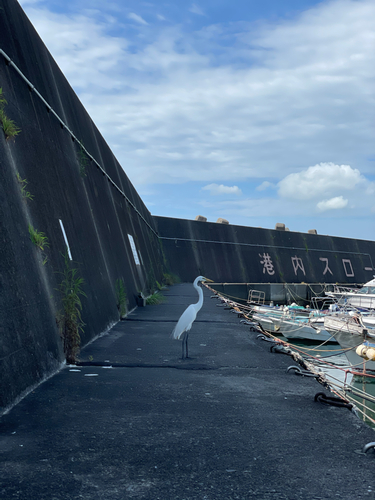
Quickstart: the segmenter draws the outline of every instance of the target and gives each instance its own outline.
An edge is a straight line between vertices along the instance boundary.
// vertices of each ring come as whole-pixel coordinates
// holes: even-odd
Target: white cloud
[[[261,184],[256,187],[257,192],[258,191],[262,191],[266,190],[270,188],[275,188],[275,184],[272,183],[268,181],[263,181]]]
[[[328,163],[321,163],[300,172],[290,174],[279,182],[279,195],[284,198],[299,200],[308,200],[321,197],[331,193],[339,192],[343,190],[354,190],[358,184],[366,181],[357,168],[355,170],[348,165],[337,165],[331,162]]]
[[[198,15],[203,16],[205,15],[202,9],[197,5],[193,3],[189,9],[189,11],[193,13]]]
[[[28,13],[72,85],[80,91],[79,96],[135,184],[165,182],[164,171],[170,183],[198,178],[204,169],[207,182],[217,177],[224,181],[265,177],[278,177],[299,170],[301,162],[313,165],[318,163],[322,157],[335,158],[337,163],[361,164],[361,171],[371,168],[362,160],[373,148],[372,82],[375,77],[375,59],[371,44],[375,19],[375,3],[365,0],[359,2],[341,0],[321,4],[298,19],[274,25],[260,24],[256,27],[232,24],[231,30],[237,29],[234,45],[223,50],[219,42],[226,33],[226,25],[196,33],[187,33],[177,26],[152,33],[152,38],[132,39],[132,51],[129,39],[110,36],[112,24],[81,16],[67,16],[49,13],[44,10],[29,9]],[[180,154],[182,159],[176,164],[174,153]],[[141,149],[146,153],[140,158],[136,151]]]
[[[148,23],[140,16],[134,13],[130,13],[126,16],[130,19],[135,21],[140,24],[147,25]]]
[[[168,23],[145,24],[145,19],[160,19],[159,10],[138,10],[133,24],[122,7],[115,21],[94,10],[81,11],[87,15],[55,14],[31,4],[32,0],[20,0],[28,15],[137,189],[162,183],[182,183],[190,181],[233,187],[237,183],[245,192],[246,181],[258,179],[257,196],[247,201],[237,198],[227,205],[233,224],[237,213],[245,218],[256,213],[274,215],[288,214],[326,216],[327,211],[319,211],[316,203],[342,197],[348,210],[361,215],[369,213],[373,203],[374,184],[369,181],[374,170],[373,158],[375,57],[374,44],[375,3],[371,0],[327,0],[291,19],[272,22],[209,24],[209,19],[196,3],[192,7],[206,25],[199,31],[192,31],[192,16],[184,23],[173,25],[173,11],[168,11]],[[275,188],[264,179],[276,179],[279,196],[261,199],[267,189]],[[339,210],[330,210],[330,214],[339,214]]]
[[[47,42],[48,47],[52,54],[57,60],[58,64],[69,81],[76,89],[88,89],[90,80],[93,88],[100,89],[101,94],[111,91],[120,85],[120,79],[117,79],[115,70],[120,63],[127,48],[128,42],[122,38],[106,35],[102,25],[87,17],[81,15],[73,16],[62,14],[55,14],[43,9],[28,8],[26,13],[32,18],[37,18],[35,26],[42,39]]]
[[[220,185],[213,183],[214,184],[206,185],[201,189],[209,191],[211,195],[223,195],[223,194],[227,195],[229,194],[238,196],[242,194],[241,189],[237,186],[226,186],[222,184]]]
[[[343,196],[337,196],[339,197],[335,197],[328,200],[320,201],[322,202],[317,203],[317,207],[319,211],[335,210],[345,208],[348,204],[348,200],[343,198]]]

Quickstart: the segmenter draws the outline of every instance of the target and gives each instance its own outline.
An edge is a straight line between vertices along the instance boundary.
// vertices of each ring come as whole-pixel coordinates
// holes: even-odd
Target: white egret
[[[202,289],[197,285],[201,281],[211,281],[203,276],[199,276],[194,280],[193,286],[197,290],[199,298],[198,302],[193,304],[189,305],[180,317],[175,327],[172,332],[172,337],[175,339],[182,340],[182,359],[184,359],[184,350],[185,352],[185,357],[188,358],[188,338],[189,332],[196,317],[203,304],[203,293]]]

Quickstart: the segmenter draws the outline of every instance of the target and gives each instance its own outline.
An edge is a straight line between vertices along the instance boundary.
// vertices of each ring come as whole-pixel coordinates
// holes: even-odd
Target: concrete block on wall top
[[[280,223],[276,223],[275,228],[275,230],[285,231],[286,230],[285,225],[286,224]]]
[[[196,222],[197,221],[207,222],[207,218],[203,216],[199,215],[198,214],[195,218]]]
[[[308,232],[308,234],[317,234],[317,230],[315,229],[309,229]]]
[[[225,224],[229,224],[229,221],[223,218],[218,218],[216,222],[218,223]]]

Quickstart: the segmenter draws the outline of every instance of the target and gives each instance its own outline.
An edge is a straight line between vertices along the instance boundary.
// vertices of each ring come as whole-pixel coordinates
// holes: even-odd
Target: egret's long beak
[[[209,282],[213,283],[214,281],[210,279],[206,278],[204,280],[205,282]]]

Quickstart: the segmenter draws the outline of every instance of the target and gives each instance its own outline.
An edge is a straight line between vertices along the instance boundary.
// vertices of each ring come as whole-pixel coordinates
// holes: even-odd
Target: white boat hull
[[[362,288],[356,290],[350,289],[346,287],[336,286],[334,292],[326,292],[326,295],[334,299],[341,305],[350,305],[354,307],[360,308],[371,309],[375,309],[375,279],[364,284]]]
[[[295,320],[290,320],[280,317],[275,317],[268,315],[254,314],[252,319],[259,323],[264,330],[270,333],[283,336],[288,339],[311,340],[321,342],[329,341],[336,342],[335,338],[328,332],[324,328],[322,322],[319,322],[319,326],[314,327],[306,322]]]
[[[329,332],[333,334],[337,341],[345,352],[347,358],[353,369],[360,371],[375,371],[375,361],[367,361],[356,353],[356,348],[366,340],[375,341],[375,337],[365,328],[361,325],[355,323],[354,318],[350,317],[343,317],[327,316],[324,320],[325,327]]]
[[[348,297],[347,302],[354,307],[362,308],[373,309],[375,308],[375,297],[374,295],[370,295],[368,296],[360,294],[356,294]]]
[[[327,331],[323,328],[318,327],[314,327],[307,323],[295,321],[282,320],[280,323],[280,331],[284,337],[285,337],[289,340],[296,339],[312,340],[316,341],[321,342],[329,341],[336,342],[335,338]]]
[[[274,334],[280,334],[279,329],[280,329],[280,325],[281,317],[280,318],[272,317],[261,314],[254,314],[252,317],[253,320],[258,322],[263,329],[267,332]]]
[[[359,322],[355,320],[355,318],[348,315],[327,315],[324,319],[324,326],[327,330],[335,332],[342,332],[352,334],[363,335],[366,333],[366,329]]]

